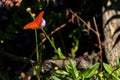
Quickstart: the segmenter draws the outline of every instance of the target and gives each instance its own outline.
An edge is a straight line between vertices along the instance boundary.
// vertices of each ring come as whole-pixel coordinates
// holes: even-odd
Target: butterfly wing
[[[35,21],[31,22],[25,25],[24,28],[25,29],[34,29],[38,28],[39,25],[35,23]]]
[[[44,11],[41,11],[38,15],[35,20],[35,23],[39,25],[38,27],[40,27],[40,26],[42,22],[42,18],[44,14]]]
[[[42,18],[44,14],[44,11],[41,11],[34,21],[33,21],[29,23],[24,26],[24,29],[38,29],[40,26],[42,22]]]

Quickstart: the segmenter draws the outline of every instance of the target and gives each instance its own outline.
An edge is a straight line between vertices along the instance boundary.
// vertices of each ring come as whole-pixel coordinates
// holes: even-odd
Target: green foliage
[[[56,73],[60,75],[62,75],[60,78],[60,76],[56,77],[58,76],[52,76],[53,79],[56,80],[56,79],[59,80],[64,78],[66,80],[83,80],[87,79],[91,80],[95,74],[96,74],[100,64],[98,63],[95,64],[91,67],[82,71],[77,70],[75,63],[71,60],[73,59],[70,59],[70,63],[68,66],[66,63],[65,68],[65,70],[57,70]],[[65,77],[61,77],[63,76],[64,76]]]
[[[117,70],[110,66],[109,64],[103,63],[103,65],[107,73],[106,73],[105,77],[107,77],[109,79],[115,80],[119,80],[120,79],[119,75],[120,76],[119,72],[120,74],[120,69],[117,69]]]
[[[78,80],[79,80],[79,73],[73,61],[71,59],[70,61],[70,65],[67,65],[66,63],[65,67],[66,71],[64,70],[57,70],[56,73],[62,75],[66,76],[64,78],[64,79],[69,80],[73,80],[71,79]],[[59,79],[63,79],[63,77],[59,77],[55,76],[52,78],[54,78],[54,80],[56,79],[54,77],[58,78]]]
[[[86,31],[82,24],[81,23],[81,26],[79,22],[79,26],[72,31],[69,35],[69,39],[70,38],[74,41],[70,42],[72,43],[71,52],[69,55],[71,58],[75,58],[76,56],[76,52],[77,52],[79,47],[79,43],[82,33]]]
[[[40,65],[37,64],[35,67],[36,75],[39,80],[40,74]]]
[[[117,65],[119,69],[120,67],[120,59],[118,57],[117,61]]]
[[[95,63],[93,66],[87,69],[83,70],[82,74],[81,72],[83,78],[90,78],[95,74],[98,69],[100,64],[99,63]]]

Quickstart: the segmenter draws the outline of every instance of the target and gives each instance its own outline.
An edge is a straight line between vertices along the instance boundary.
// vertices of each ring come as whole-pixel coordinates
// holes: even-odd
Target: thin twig
[[[99,46],[100,52],[102,52],[102,48],[101,44],[100,35],[98,29],[98,27],[96,23],[95,17],[93,17],[93,21],[95,26],[96,32],[97,37]]]
[[[92,28],[90,28],[92,27],[88,24],[80,17],[74,12],[70,9],[68,10],[79,19],[84,25],[88,27],[88,29],[89,29],[95,33],[96,35],[96,31]]]
[[[99,55],[101,60],[100,59],[101,65],[101,70],[102,68],[102,48],[101,43],[100,36],[97,26],[95,18],[93,17],[94,24],[95,26],[95,30],[86,22],[74,12],[70,9],[68,10],[81,21],[87,28],[96,34],[98,41],[98,46],[100,50],[100,52],[98,53],[101,53],[97,55]]]
[[[102,46],[100,38],[100,33],[99,35],[98,27],[96,23],[95,17],[93,17],[93,21],[95,26],[97,39],[98,39],[98,45],[100,50],[99,53],[101,66],[101,71],[102,69]]]

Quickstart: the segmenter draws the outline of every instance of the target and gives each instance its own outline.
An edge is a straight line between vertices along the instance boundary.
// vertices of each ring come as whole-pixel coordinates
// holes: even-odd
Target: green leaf
[[[65,79],[70,80],[74,80],[72,78],[68,77]]]
[[[79,75],[78,71],[75,64],[71,58],[70,61],[70,65],[72,69],[71,68],[71,73],[74,79],[78,77]]]
[[[86,69],[81,72],[81,74],[83,78],[87,78],[88,73],[89,75],[90,69],[91,68],[88,68]]]
[[[38,65],[35,66],[36,75],[39,79],[40,76],[40,66]]]
[[[69,65],[65,63],[65,69],[69,74],[71,70],[71,66],[69,66]]]
[[[65,78],[61,77],[53,76],[52,77],[51,76],[52,80],[74,80],[72,78],[68,77],[63,77]]]
[[[99,65],[101,64],[97,63],[95,64],[91,67],[87,69],[86,69],[82,72],[82,76],[85,78],[91,78],[95,73],[99,67]]]
[[[119,77],[120,75],[120,68],[116,70],[116,71]]]
[[[50,77],[54,80],[62,80],[56,76],[55,76]]]
[[[58,51],[57,51],[60,58],[60,59],[64,59],[65,57],[62,52],[60,48],[58,48]]]
[[[117,61],[117,65],[120,69],[120,58],[118,58]]]
[[[53,36],[51,39],[51,44],[54,45],[55,45],[54,41],[55,43]]]
[[[70,74],[69,73],[63,70],[57,70],[56,73],[66,75]]]
[[[90,73],[88,74],[88,78],[92,77],[95,73],[99,67],[100,64],[98,63],[94,64],[90,69]]]
[[[116,69],[112,68],[113,67],[105,63],[103,63],[103,65],[105,69],[109,74],[110,77],[111,75],[117,80],[119,80],[117,73],[114,71]]]

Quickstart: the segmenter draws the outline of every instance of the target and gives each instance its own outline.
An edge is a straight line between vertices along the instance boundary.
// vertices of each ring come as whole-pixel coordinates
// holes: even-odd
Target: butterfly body
[[[41,27],[41,25],[43,21],[43,19],[44,11],[40,12],[39,14],[35,19],[35,20],[29,23],[24,26],[24,29],[39,29],[40,27],[40,29],[44,27]],[[44,26],[45,26],[45,25],[44,24]]]

